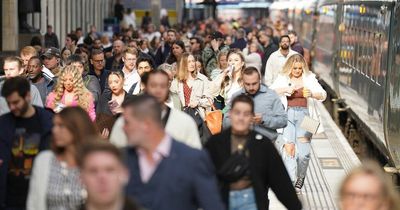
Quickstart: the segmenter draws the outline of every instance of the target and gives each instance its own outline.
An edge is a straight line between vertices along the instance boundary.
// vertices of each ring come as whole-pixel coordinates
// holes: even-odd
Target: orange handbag
[[[222,116],[223,118],[222,112],[221,110],[217,110],[214,105],[211,101],[212,100],[208,99],[211,105],[212,109],[212,111],[208,112],[206,112],[205,120],[206,124],[210,131],[212,135],[214,135],[220,133],[222,129]]]

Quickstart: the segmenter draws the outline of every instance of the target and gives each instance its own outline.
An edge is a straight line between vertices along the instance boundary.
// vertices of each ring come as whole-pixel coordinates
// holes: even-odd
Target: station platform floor
[[[332,210],[339,209],[338,204],[338,192],[341,182],[351,169],[359,165],[360,161],[337,126],[322,103],[318,103],[317,107],[319,111],[325,131],[322,133],[313,136],[312,141],[311,158],[302,192],[299,197],[303,205],[303,209],[308,210]],[[286,209],[275,196],[271,190],[269,191],[270,205],[269,209],[276,210]]]

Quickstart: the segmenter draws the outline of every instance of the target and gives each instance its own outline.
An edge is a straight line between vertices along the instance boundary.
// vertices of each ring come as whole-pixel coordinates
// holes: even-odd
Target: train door
[[[392,19],[392,27],[390,43],[390,59],[389,67],[390,71],[388,76],[386,88],[389,91],[386,91],[388,100],[386,100],[386,110],[385,114],[386,118],[385,123],[385,129],[386,143],[392,159],[394,164],[397,169],[400,169],[400,3],[398,2],[395,8]]]

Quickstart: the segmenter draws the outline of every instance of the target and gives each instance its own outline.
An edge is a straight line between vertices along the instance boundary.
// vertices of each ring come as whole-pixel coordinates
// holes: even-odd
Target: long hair
[[[293,67],[294,63],[301,63],[303,68],[303,74],[307,75],[311,72],[310,71],[306,62],[303,56],[299,54],[293,54],[295,55],[290,56],[284,65],[282,69],[281,73],[288,76],[291,74],[291,71]]]
[[[87,112],[80,107],[66,107],[66,108],[57,114],[56,114],[62,121],[64,125],[73,136],[73,143],[77,149],[86,139],[98,135],[98,132],[94,124],[91,120]],[[65,148],[57,147],[52,142],[51,148],[56,154],[60,154],[64,152]]]
[[[235,79],[239,82],[237,83],[241,83],[242,79],[243,70],[246,68],[245,63],[245,58],[243,54],[240,50],[240,49],[235,48],[230,50],[227,55],[227,59],[228,59],[230,55],[235,54],[239,55],[243,63],[243,65],[241,69],[239,70],[240,72],[238,79],[233,77],[238,70],[235,69],[233,73],[232,72],[232,77],[231,79],[228,75],[226,76],[225,76],[224,80],[221,85],[221,87],[222,91],[225,87],[227,87],[233,83],[233,79]]]
[[[178,64],[177,68],[177,72],[176,77],[178,80],[178,81],[182,81],[187,80],[187,79],[189,75],[188,64],[188,60],[189,56],[194,56],[191,54],[186,52],[184,53],[183,53],[181,58]],[[193,77],[195,78],[197,75],[197,71],[195,70],[192,74]]]
[[[340,201],[342,202],[344,198],[345,194],[346,187],[350,181],[360,176],[372,176],[378,180],[380,187],[380,193],[381,198],[385,201],[389,210],[396,210],[400,209],[399,194],[396,190],[394,186],[390,181],[392,179],[386,175],[378,164],[374,161],[365,161],[361,166],[352,170],[346,177],[343,181],[340,187]]]
[[[183,41],[177,40],[171,45],[171,47],[169,55],[166,60],[166,63],[171,64],[175,62],[179,62],[178,58],[173,54],[173,45],[178,45],[182,50],[184,54],[186,51],[186,49]]]
[[[73,78],[74,88],[73,93],[78,102],[78,105],[84,109],[84,110],[88,111],[90,105],[89,103],[88,96],[89,98],[91,93],[89,91],[85,86],[83,82],[82,75],[81,75],[76,67],[72,65],[71,65],[64,67],[60,74],[59,78],[54,90],[55,94],[55,98],[53,106],[56,104],[54,103],[60,102],[64,94],[65,89],[64,84],[65,77],[67,74],[71,74]]]

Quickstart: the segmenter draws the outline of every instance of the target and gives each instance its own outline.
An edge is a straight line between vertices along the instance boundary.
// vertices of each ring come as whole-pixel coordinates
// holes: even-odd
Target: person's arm
[[[210,158],[207,152],[203,151],[199,151],[199,154],[192,164],[194,171],[192,171],[192,176],[194,176],[194,188],[195,198],[201,209],[206,210],[219,210],[226,209],[222,201],[220,193],[218,187],[217,180],[215,174],[215,170]]]
[[[262,125],[268,128],[274,129],[283,128],[287,126],[288,118],[287,113],[284,109],[284,107],[282,103],[277,94],[273,93],[275,94],[272,94],[270,100],[272,101],[270,110],[268,110],[266,115],[265,113],[263,116],[263,123]]]
[[[265,154],[269,154],[267,159],[265,161],[269,163],[268,166],[268,180],[267,182],[280,202],[289,210],[302,210],[302,205],[297,196],[289,176],[282,160],[278,152],[272,144],[267,150],[267,147],[264,151],[270,151]]]
[[[264,83],[269,87],[273,83],[272,79],[273,75],[272,70],[273,72],[273,61],[270,59],[269,59],[266,64],[265,70]]]

